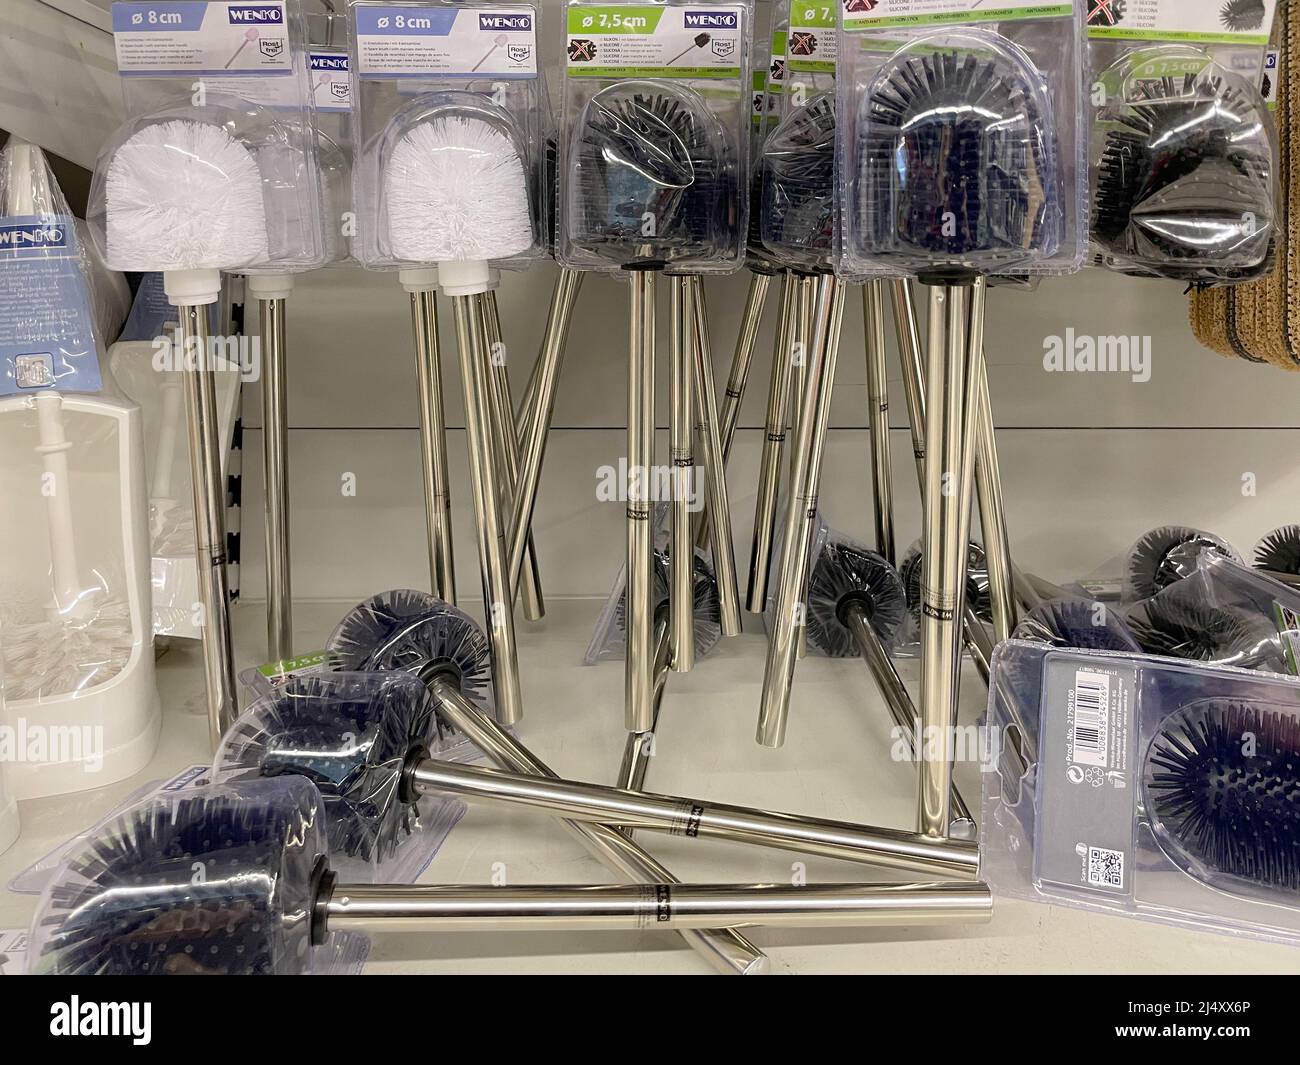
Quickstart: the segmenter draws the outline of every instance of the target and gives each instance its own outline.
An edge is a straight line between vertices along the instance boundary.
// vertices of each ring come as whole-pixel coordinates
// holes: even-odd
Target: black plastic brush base
[[[422,794],[414,782],[414,771],[423,763],[431,760],[432,756],[427,747],[422,744],[414,744],[408,751],[403,761],[403,767],[400,775],[399,790],[399,799],[404,805],[412,806],[420,801]]]
[[[668,266],[668,261],[660,259],[646,259],[622,264],[619,269],[630,272],[664,272]]]
[[[312,885],[311,896],[313,900],[311,918],[310,941],[313,946],[321,946],[328,940],[330,932],[328,926],[328,905],[332,898],[337,881],[337,876],[329,867],[327,859],[323,856],[318,859],[312,874]]]
[[[917,279],[920,284],[935,287],[972,287],[980,275],[963,269],[949,268],[943,268],[918,274]]]

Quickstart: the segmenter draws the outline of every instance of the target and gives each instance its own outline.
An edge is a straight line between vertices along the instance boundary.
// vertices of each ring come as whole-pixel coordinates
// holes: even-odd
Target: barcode
[[[1088,847],[1088,884],[1094,886],[1123,888],[1124,858],[1123,852],[1094,847]]]
[[[1071,762],[1104,768],[1108,765],[1109,730],[1108,726],[1110,675],[1076,671],[1075,683],[1074,719],[1071,734]]]

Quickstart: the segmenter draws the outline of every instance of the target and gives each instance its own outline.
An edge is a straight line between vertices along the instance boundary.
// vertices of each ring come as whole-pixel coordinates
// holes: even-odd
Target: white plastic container
[[[0,714],[13,750],[5,781],[13,798],[25,799],[98,788],[139,772],[151,758],[159,734],[160,714],[149,625],[149,562],[143,431],[139,408],[127,401],[91,395],[48,391],[0,399],[0,497],[5,500],[4,520],[0,522],[0,575],[6,703]]]

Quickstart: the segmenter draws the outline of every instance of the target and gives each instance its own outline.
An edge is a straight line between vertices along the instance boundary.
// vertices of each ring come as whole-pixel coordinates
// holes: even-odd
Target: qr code
[[[1119,888],[1123,886],[1124,862],[1124,852],[1094,847],[1088,847],[1088,884],[1095,886]]]

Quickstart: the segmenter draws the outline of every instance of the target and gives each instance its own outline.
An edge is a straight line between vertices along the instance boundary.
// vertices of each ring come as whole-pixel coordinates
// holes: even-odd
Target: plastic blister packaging
[[[682,3],[603,5],[574,0],[566,5],[566,64],[560,144],[559,261],[568,268],[611,271],[637,268],[698,272],[730,272],[743,264],[748,226],[749,194],[752,4],[746,1],[709,5]]]
[[[987,723],[1000,738],[1019,720],[1027,725],[1039,755],[1026,766],[1005,743],[999,761],[984,774],[980,870],[996,894],[1206,930],[1300,944],[1300,824],[1294,816],[1300,764],[1300,685],[1282,676],[1138,655],[1064,650],[1013,640],[999,644],[994,659]]]
[[[1082,597],[1063,597],[1044,602],[1030,610],[1023,616],[1012,634],[1014,639],[1057,647],[1134,652],[1142,651],[1139,643],[1120,613],[1100,601]]]
[[[810,650],[828,657],[851,657],[860,654],[857,643],[845,620],[845,611],[856,605],[875,630],[887,652],[895,644],[907,621],[908,611],[903,583],[897,572],[884,558],[860,544],[838,535],[827,536],[817,551],[809,580],[807,611],[807,643]]]
[[[327,847],[323,799],[303,777],[288,777],[214,786],[151,799],[120,814],[81,849],[74,850],[41,896],[32,930],[29,970],[48,974],[330,974],[357,970],[366,957],[365,937],[332,937],[319,947],[312,944],[313,911]],[[131,907],[114,904],[119,892],[129,888]]]
[[[20,830],[20,824],[17,800],[7,782],[7,768],[3,760],[0,760],[0,854],[7,850],[17,840]],[[0,674],[0,720],[4,719],[4,707],[5,699],[2,673]],[[3,633],[0,631],[0,654],[2,651]]]
[[[1003,19],[982,20],[973,3],[913,5],[897,19],[888,0],[877,5],[849,5],[841,11],[837,76],[839,180],[843,203],[836,271],[849,278],[904,274],[940,279],[979,275],[1052,275],[1078,270],[1086,248],[1086,132],[1080,101],[1084,68],[1081,3],[1036,10],[1029,4],[1007,4]],[[913,15],[929,16],[919,29]]]
[[[354,153],[354,122],[352,112],[352,85],[348,47],[348,19],[345,12],[325,11],[307,13],[308,63],[314,115],[314,133],[321,172],[325,209],[324,232],[326,264],[352,259],[350,228],[346,224],[352,212],[352,172]]]
[[[224,0],[179,0],[163,26],[133,21],[133,4],[119,4],[114,10],[114,33],[130,118],[109,140],[96,167],[87,216],[106,263],[114,270],[168,272],[176,299],[210,302],[212,270],[232,270],[249,273],[288,273],[317,268],[328,259],[323,215],[326,196],[313,128],[305,29],[297,0],[275,0],[255,10]],[[206,271],[181,284],[181,271]]]
[[[446,741],[459,742],[441,723],[432,698],[420,680],[403,672],[369,673],[328,672],[294,677],[251,705],[225,734],[213,763],[215,781],[300,775],[315,783],[323,798],[332,867],[349,882],[411,883],[422,873],[466,808],[462,802],[446,795],[409,796],[402,783],[408,761],[422,752],[441,758]]]
[[[1214,533],[1179,525],[1168,525],[1151,530],[1141,536],[1126,553],[1123,565],[1123,581],[1120,591],[1120,602],[1130,604],[1148,598],[1196,572],[1200,554],[1208,547],[1239,561],[1241,557],[1226,540]]]
[[[1249,633],[1225,660],[1234,665],[1295,675],[1300,673],[1296,654],[1300,647],[1300,587],[1276,579],[1215,551],[1203,551],[1199,557],[1197,573],[1183,582],[1203,598],[1210,609],[1242,620],[1239,625]]]
[[[523,268],[548,256],[550,197],[547,168],[550,111],[545,82],[538,67],[539,11],[530,4],[373,3],[363,0],[352,5],[350,60],[353,71],[355,152],[353,198],[358,230],[353,253],[367,269],[392,270],[438,267],[445,285],[465,271]]]

